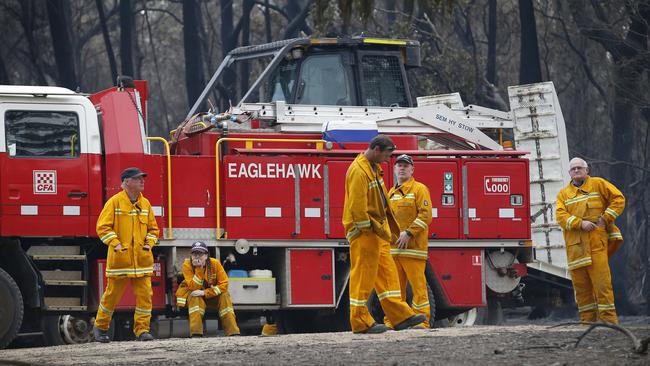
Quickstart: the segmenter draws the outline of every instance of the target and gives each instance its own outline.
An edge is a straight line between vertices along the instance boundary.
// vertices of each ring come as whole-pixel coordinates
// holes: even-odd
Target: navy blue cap
[[[126,169],[121,173],[121,181],[123,181],[128,178],[141,177],[146,177],[147,173],[141,171],[139,168],[135,167],[131,167]]]
[[[405,162],[411,165],[414,165],[413,158],[406,154],[401,154],[403,155],[399,155],[396,159],[396,163],[401,162]]]
[[[203,242],[199,241],[197,241],[193,243],[191,249],[191,253],[200,252],[204,253],[208,253],[208,249],[207,245]]]

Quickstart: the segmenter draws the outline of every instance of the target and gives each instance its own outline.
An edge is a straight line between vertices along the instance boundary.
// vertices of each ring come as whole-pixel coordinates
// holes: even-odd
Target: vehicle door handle
[[[88,196],[88,193],[86,192],[80,192],[72,191],[67,193],[68,197],[79,197],[84,198]]]

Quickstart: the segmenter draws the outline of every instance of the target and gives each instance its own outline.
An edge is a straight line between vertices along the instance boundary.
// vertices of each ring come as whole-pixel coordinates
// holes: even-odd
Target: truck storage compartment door
[[[414,178],[428,187],[431,197],[431,202],[429,202],[432,212],[432,221],[429,227],[429,238],[438,239],[460,239],[461,222],[459,215],[459,209],[461,202],[460,178],[458,165],[459,161],[456,159],[435,159],[414,158],[415,165]]]
[[[471,307],[484,306],[486,299],[483,270],[482,271],[483,255],[483,250],[475,248],[457,248],[453,249],[431,248],[429,251],[429,261],[436,277],[437,288],[432,288],[433,291],[443,296],[443,304],[435,306],[445,307]]]
[[[2,236],[85,236],[94,235],[94,222],[89,226],[89,194],[101,195],[101,192],[89,192],[89,160],[99,164],[96,154],[90,159],[86,122],[89,115],[83,105],[71,104],[34,104],[4,103],[0,106],[0,125],[3,135],[0,145],[1,173],[1,207]]]
[[[529,186],[528,165],[528,159],[468,159],[464,161],[463,166],[464,205],[463,230],[467,238],[478,239],[526,239],[530,238]]]
[[[177,239],[214,239],[216,222],[215,193],[215,178],[214,157],[208,156],[172,156],[172,214],[173,236]]]
[[[292,248],[287,250],[286,257],[286,264],[285,281],[283,289],[283,305],[288,306],[334,306],[335,302],[333,249],[302,249]]]
[[[345,195],[345,177],[352,160],[345,161],[326,161],[327,177],[326,179],[329,190],[326,190],[326,207],[328,207],[326,215],[326,225],[325,230],[328,238],[345,238],[345,231],[342,224],[343,211]]]

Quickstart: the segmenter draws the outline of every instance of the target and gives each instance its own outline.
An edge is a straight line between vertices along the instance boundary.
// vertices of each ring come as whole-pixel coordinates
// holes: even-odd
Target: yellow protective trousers
[[[150,331],[150,321],[152,313],[152,289],[150,276],[142,277],[107,277],[107,287],[101,299],[95,320],[95,326],[99,329],[107,331],[109,328],[113,313],[117,305],[120,301],[127,285],[130,281],[136,300],[136,305],[134,313],[134,324],[133,331],[136,337],[139,337],[142,333]]]
[[[393,324],[398,324],[415,315],[412,309],[402,300],[396,266],[390,254],[390,244],[371,232],[362,232],[350,242],[350,252],[351,268],[349,288],[350,300],[350,324],[353,332],[363,332],[375,323],[367,308],[367,301],[374,286],[387,319]]]
[[[403,256],[393,256],[399,278],[401,293],[401,299],[406,302],[406,291],[407,281],[411,285],[412,293],[412,298],[411,307],[416,314],[421,314],[425,315],[427,320],[422,323],[423,327],[430,328],[430,308],[428,294],[427,283],[425,273],[426,260]],[[392,323],[385,316],[384,321],[385,325],[392,327]]]
[[[221,324],[226,336],[240,334],[240,330],[237,325],[231,298],[228,292],[224,292],[217,296],[206,299],[203,297],[196,297],[189,295],[187,298],[187,305],[189,317],[190,335],[203,335],[203,319],[206,308],[210,308],[218,310]]]
[[[614,295],[612,287],[610,270],[608,262],[608,255],[607,251],[608,239],[608,235],[604,228],[600,227],[588,233],[591,246],[591,254],[592,264],[588,266],[582,267],[571,271],[573,285],[580,318],[581,321],[586,322],[604,321],[611,323],[618,324],[617,316],[614,301]]]

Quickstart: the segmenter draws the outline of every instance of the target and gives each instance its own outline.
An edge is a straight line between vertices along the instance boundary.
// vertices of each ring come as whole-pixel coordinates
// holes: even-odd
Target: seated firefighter
[[[190,336],[203,336],[203,319],[206,307],[214,308],[218,310],[221,324],[226,336],[240,335],[240,330],[237,325],[232,302],[228,289],[228,277],[220,263],[214,258],[210,258],[208,248],[205,243],[198,241],[192,244],[191,253],[191,258],[184,261],[182,270],[184,278],[176,293],[176,299],[178,307],[187,307],[189,316]]]

